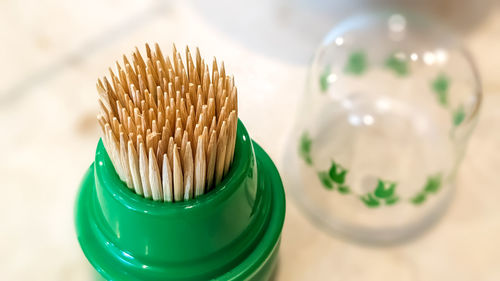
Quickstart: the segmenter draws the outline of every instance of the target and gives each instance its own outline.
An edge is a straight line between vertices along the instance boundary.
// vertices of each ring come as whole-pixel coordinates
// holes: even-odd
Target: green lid
[[[137,195],[119,179],[101,141],[98,145],[94,163],[85,176],[77,199],[75,216],[77,236],[85,255],[99,273],[108,280],[205,280],[209,279],[230,280],[266,280],[270,275],[274,265],[285,214],[285,201],[283,187],[277,170],[267,154],[256,144],[252,142],[243,124],[239,121],[237,133],[234,161],[228,175],[214,190],[193,200],[174,203],[156,202]]]

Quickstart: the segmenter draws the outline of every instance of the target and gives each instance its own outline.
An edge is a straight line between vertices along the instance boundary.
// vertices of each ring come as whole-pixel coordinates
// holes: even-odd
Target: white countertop
[[[305,1],[259,1],[245,2],[223,1],[156,2],[152,1],[33,1],[0,1],[0,98],[0,127],[3,132],[0,143],[4,149],[0,158],[0,252],[1,280],[90,280],[91,269],[77,243],[73,225],[73,205],[80,180],[93,159],[98,133],[95,117],[97,110],[95,82],[122,53],[129,53],[135,45],[142,46],[144,42],[157,42],[167,47],[173,42],[180,46],[199,46],[206,57],[216,56],[225,61],[227,71],[234,74],[238,85],[240,116],[251,134],[266,150],[281,169],[285,144],[304,85],[308,61],[322,36],[340,17],[357,9],[355,4],[336,7],[341,2],[328,5],[318,0],[307,6]],[[316,228],[300,213],[292,199],[288,198],[277,280],[500,280],[500,180],[496,177],[500,164],[500,109],[500,6],[492,1],[473,1],[478,8],[472,9],[461,1],[465,8],[459,9],[449,1],[423,8],[443,14],[444,19],[458,27],[476,59],[483,79],[484,98],[482,111],[457,180],[457,193],[449,210],[438,225],[413,242],[391,248],[368,248],[329,236]]]

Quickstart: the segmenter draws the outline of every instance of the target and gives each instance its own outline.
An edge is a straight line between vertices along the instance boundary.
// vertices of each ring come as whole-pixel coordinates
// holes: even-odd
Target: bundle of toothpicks
[[[102,133],[102,141],[120,179],[137,194],[156,201],[175,202],[184,201],[201,195],[211,190],[219,184],[228,171],[233,161],[238,117],[237,104],[237,90],[234,84],[234,78],[226,75],[223,61],[219,66],[214,57],[211,70],[201,56],[197,47],[194,61],[189,50],[186,46],[184,61],[173,45],[172,56],[164,56],[157,43],[153,51],[147,43],[144,57],[136,47],[130,58],[123,55],[123,64],[116,62],[116,72],[109,68],[109,78],[104,77],[97,82],[100,110],[98,120]]]

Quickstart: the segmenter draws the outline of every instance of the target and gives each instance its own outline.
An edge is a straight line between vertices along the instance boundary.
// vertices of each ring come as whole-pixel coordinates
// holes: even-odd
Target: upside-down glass
[[[438,218],[445,209],[452,194],[454,178],[469,136],[476,122],[481,100],[481,92],[478,74],[470,57],[452,32],[434,22],[419,16],[390,13],[378,13],[351,18],[334,28],[326,37],[317,51],[310,69],[308,83],[285,162],[287,186],[301,207],[318,225],[331,232],[364,242],[389,243],[400,241],[418,234]]]

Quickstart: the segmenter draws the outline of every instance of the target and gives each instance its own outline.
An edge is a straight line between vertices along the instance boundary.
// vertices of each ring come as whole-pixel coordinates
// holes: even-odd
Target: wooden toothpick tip
[[[139,195],[156,201],[173,202],[185,201],[202,195],[214,188],[228,172],[233,161],[237,121],[237,91],[232,77],[227,76],[224,62],[219,62],[214,57],[209,68],[197,47],[193,53],[186,46],[183,59],[173,44],[171,56],[165,56],[156,42],[154,45],[144,44],[145,54],[136,47],[129,58],[122,56],[122,63],[116,62],[115,70],[108,68],[109,76],[98,79],[96,85],[100,112],[97,118],[105,147],[119,177],[129,188]]]

